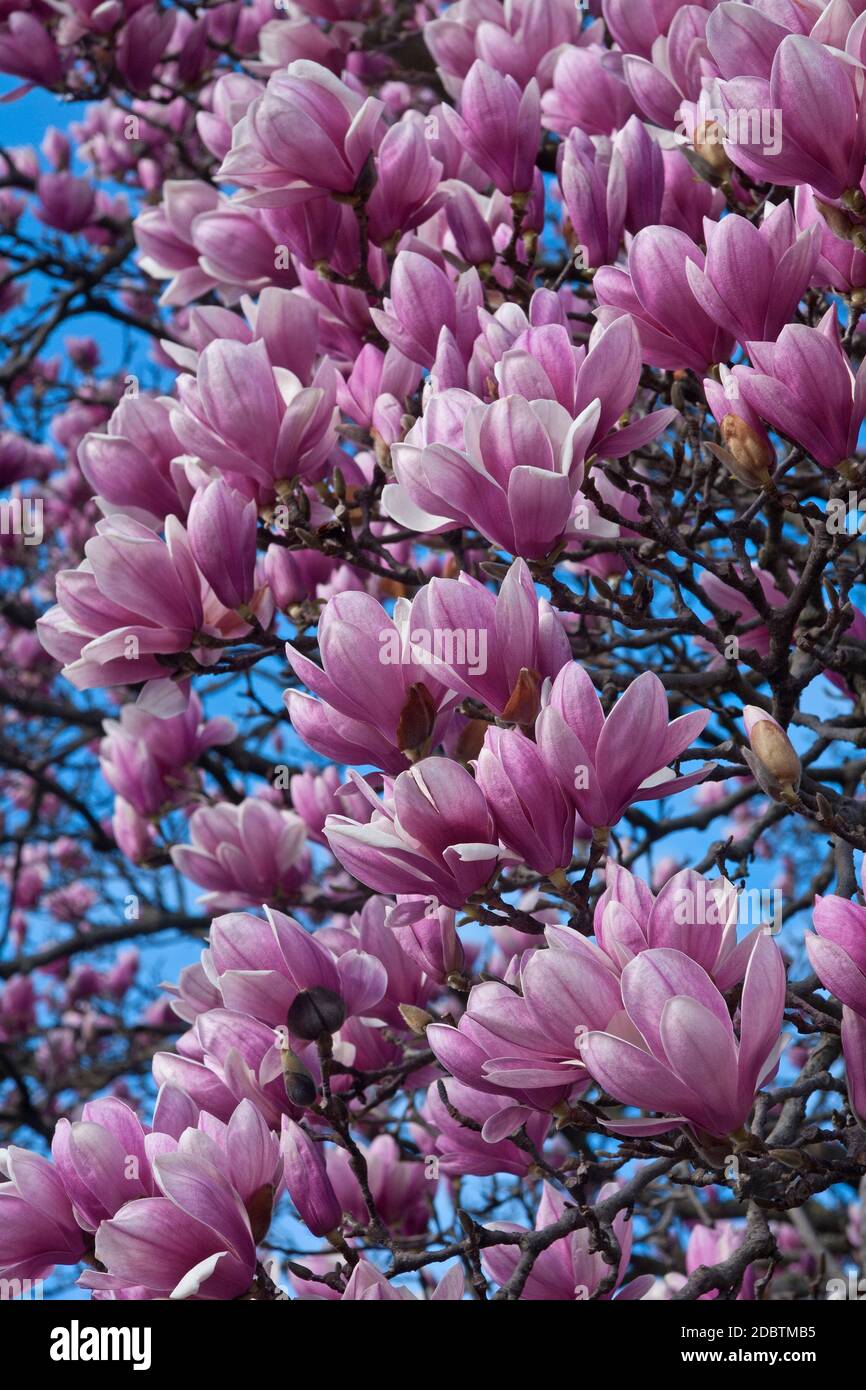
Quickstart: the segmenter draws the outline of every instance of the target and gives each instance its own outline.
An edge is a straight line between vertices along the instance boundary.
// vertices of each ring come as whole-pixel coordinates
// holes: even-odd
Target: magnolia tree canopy
[[[2,0],[0,67],[7,75],[0,171],[2,698],[0,864],[0,1278],[78,1286],[100,1300],[831,1300],[866,1263],[866,909],[858,878],[866,837],[866,553],[863,548],[866,258],[866,4],[861,0],[662,0],[254,1]]]

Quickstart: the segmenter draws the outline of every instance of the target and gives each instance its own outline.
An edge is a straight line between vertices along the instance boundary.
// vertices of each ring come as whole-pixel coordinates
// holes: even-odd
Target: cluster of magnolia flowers
[[[474,985],[459,1025],[432,1021],[447,984],[467,963],[449,910],[394,928],[394,906],[377,896],[357,915],[311,934],[289,917],[267,909],[265,919],[235,912],[216,918],[200,964],[183,970],[173,1006],[187,1027],[174,1052],[157,1053],[152,1070],[160,1090],[151,1125],[144,1127],[132,1107],[115,1097],[86,1104],[79,1121],[58,1121],[50,1160],[13,1146],[3,1158],[7,1181],[0,1189],[0,1264],[9,1277],[38,1278],[55,1264],[88,1264],[81,1282],[98,1296],[234,1298],[244,1295],[257,1276],[257,1253],[284,1190],[311,1234],[330,1241],[335,1254],[312,1257],[309,1267],[324,1279],[348,1252],[352,1279],[310,1288],[295,1277],[300,1296],[360,1298],[359,1282],[388,1283],[346,1244],[370,1219],[356,1164],[335,1138],[321,1102],[324,1058],[338,1065],[326,1084],[336,1097],[350,1092],[354,1072],[385,1068],[403,1058],[400,1035],[425,1033],[433,1055],[451,1077],[444,1085],[426,1050],[409,1051],[404,1084],[428,1091],[418,1119],[400,1141],[381,1134],[366,1149],[364,1179],[380,1217],[397,1237],[424,1231],[440,1180],[502,1173],[528,1177],[549,1137],[556,1157],[555,1120],[596,1081],[621,1105],[672,1113],[635,1120],[614,1109],[604,1121],[613,1134],[656,1134],[687,1125],[703,1145],[731,1146],[740,1140],[757,1090],[774,1075],[784,1044],[785,968],[781,952],[762,925],[737,941],[737,893],[727,881],[678,873],[659,894],[613,862],[595,912],[594,942],[540,917],[544,946],[514,932],[501,934],[501,980]],[[866,1003],[862,908],[832,897],[820,903],[809,951],[824,983],[845,1001],[844,1045],[863,1050]],[[536,1266],[526,1297],[589,1297],[608,1271],[582,1230]],[[517,1254],[507,1244],[484,1251],[489,1276],[504,1283]],[[676,1279],[660,1288],[646,1275],[622,1286],[619,1297],[669,1297]],[[539,1228],[562,1212],[562,1195],[549,1187],[538,1211]],[[616,1289],[623,1283],[632,1234],[621,1213],[615,1228],[623,1244]],[[437,1297],[462,1297],[463,1274],[450,1276]],[[863,1114],[863,1067],[852,1081],[852,1102]],[[741,985],[734,1021],[724,996]],[[587,1276],[567,1282],[564,1258]],[[720,1247],[736,1238],[736,1227],[719,1233]],[[689,918],[680,908],[684,901],[703,906]]]
[[[153,1073],[160,1089],[151,1127],[144,1129],[132,1108],[115,1098],[89,1102],[77,1122],[58,1122],[50,1161],[18,1148],[6,1151],[0,1262],[9,1276],[37,1278],[54,1264],[89,1263],[81,1282],[103,1296],[232,1298],[245,1294],[256,1274],[256,1246],[268,1232],[275,1203],[284,1187],[309,1231],[340,1249],[369,1219],[354,1163],[333,1137],[320,1104],[323,1035],[329,1036],[328,1057],[341,1064],[329,1082],[336,1096],[350,1089],[351,1068],[380,1069],[402,1054],[394,1035],[426,1018],[463,956],[448,910],[396,930],[388,925],[390,905],[374,897],[359,916],[311,934],[284,914],[230,914],[216,919],[200,965],[183,971],[174,1008],[189,1026],[173,1053],[156,1054]],[[683,891],[701,897],[697,875],[681,874],[657,897],[627,871],[611,866],[605,893],[597,906],[595,944],[556,925],[546,926],[544,949],[504,944],[503,982],[476,985],[459,1028],[431,1021],[426,1028],[429,1045],[453,1078],[443,1086],[424,1052],[407,1071],[407,1084],[429,1090],[406,1152],[388,1135],[372,1141],[364,1170],[380,1216],[397,1235],[425,1230],[439,1179],[501,1172],[527,1176],[560,1108],[597,1079],[625,1104],[678,1111],[656,1121],[609,1120],[615,1133],[657,1133],[685,1123],[704,1137],[728,1138],[743,1126],[756,1090],[778,1066],[786,973],[777,945],[760,929],[736,943],[736,893],[721,879],[703,885],[713,923],[677,923],[675,904]],[[592,1291],[606,1271],[602,1256],[590,1257],[587,1231],[573,1237],[593,1273],[586,1281]],[[743,981],[737,1035],[721,992]],[[514,1252],[491,1248],[491,1276],[502,1281]],[[551,1188],[538,1219],[562,1209],[562,1197]],[[625,1287],[622,1297],[643,1297],[654,1280]],[[618,1281],[627,1269],[630,1235],[627,1229]],[[360,1275],[357,1267],[342,1296],[351,1298]],[[512,1141],[518,1131],[532,1137],[529,1147]],[[544,1264],[534,1278],[543,1287]]]
[[[100,176],[151,194],[132,223],[141,270],[161,286],[166,330],[158,361],[177,377],[169,394],[142,391],[65,411],[57,443],[72,452],[101,519],[76,554],[73,491],[65,499],[71,552],[38,639],[78,692],[141,688],[105,722],[99,762],[115,797],[112,836],[133,865],[168,856],[215,916],[205,951],[169,991],[182,1036],[152,1062],[158,1098],[149,1124],[118,1096],[94,1100],[55,1129],[51,1159],[12,1146],[1,1159],[0,1273],[28,1279],[83,1260],[94,1297],[236,1299],[270,1277],[259,1254],[285,1192],[311,1236],[330,1243],[292,1277],[297,1296],[356,1299],[409,1297],[356,1248],[374,1218],[401,1238],[427,1231],[440,1183],[499,1174],[556,1177],[560,1122],[589,1095],[611,1136],[649,1137],[684,1128],[704,1151],[724,1155],[742,1143],[757,1092],[774,1079],[785,1043],[786,958],[764,924],[737,940],[737,890],[684,870],[655,892],[618,861],[616,827],[630,807],[711,783],[706,709],[671,716],[665,685],[649,670],[604,704],[571,645],[582,624],[538,592],[542,579],[623,576],[622,542],[639,539],[653,482],[640,461],[671,447],[681,410],[662,401],[659,372],[690,378],[719,426],[715,454],[747,488],[772,490],[780,435],[825,469],[847,474],[866,410],[864,366],[854,375],[835,306],[814,326],[791,321],[810,290],[852,295],[866,291],[865,11],[849,0],[755,3],[603,0],[591,18],[569,0],[421,5],[415,18],[449,101],[392,80],[357,39],[367,0],[318,0],[277,19],[269,2],[188,10],[61,1],[3,10],[0,67],[26,83],[87,94],[86,72],[110,37],[111,73],[133,93],[127,113],[101,100],[76,128],[77,146]],[[226,801],[205,792],[199,760],[241,737],[229,718],[205,716],[193,680],[229,670],[236,651],[282,661],[288,719],[302,742],[331,765]],[[71,170],[70,143],[55,131],[42,151],[4,154],[15,188],[0,191],[2,222],[12,228],[27,206],[51,230],[105,249],[129,210]],[[851,1109],[866,1124],[866,907],[832,895],[819,900],[807,949],[820,982],[843,1004],[842,1036]],[[616,1279],[584,1228],[553,1242],[534,1264],[523,1297],[670,1297],[678,1279],[628,1278],[632,1223],[618,1211]],[[710,665],[721,660],[724,614],[746,627],[745,649],[767,655],[772,614],[788,602],[782,577],[752,565],[754,603],[710,573],[698,578],[710,617],[698,644]],[[745,763],[766,796],[796,806],[802,768],[787,734],[762,705],[744,714]],[[416,1122],[368,1141],[369,1073],[424,1096]],[[586,936],[566,924],[576,843],[606,878]],[[498,919],[480,979],[459,928],[520,893],[514,927]],[[323,885],[348,899],[362,886],[367,902],[310,931],[288,913],[313,904]],[[480,1258],[500,1286],[516,1271],[522,1228],[502,1224]],[[46,477],[52,461],[10,436],[0,453],[4,482]],[[24,981],[0,995],[3,1036],[35,1025],[36,1000]],[[534,264],[553,223],[577,275],[539,286]],[[726,1258],[740,1229],[694,1229],[686,1269]],[[333,554],[328,535],[349,534],[373,495],[363,526],[380,566]],[[539,1230],[561,1217],[567,1199],[551,1180],[537,1207]],[[38,856],[18,875],[19,910],[40,899]],[[643,484],[622,491],[605,464],[634,456]],[[116,975],[87,985],[121,998],[136,972],[130,957]],[[755,183],[797,190],[755,216]],[[206,166],[207,178],[176,177],[177,149]],[[464,1275],[452,1269],[431,1296],[461,1299]],[[200,109],[167,94],[200,82]],[[537,907],[539,885],[552,887],[565,908]],[[244,58],[243,71],[219,67],[227,46]],[[94,369],[87,341],[68,351]],[[461,569],[447,541],[464,533]],[[87,994],[73,979],[69,1007]]]

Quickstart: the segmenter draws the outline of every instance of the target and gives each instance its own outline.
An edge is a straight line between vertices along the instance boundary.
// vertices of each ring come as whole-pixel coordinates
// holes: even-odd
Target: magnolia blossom
[[[780,1035],[785,999],[785,968],[773,938],[762,933],[756,938],[745,975],[737,1037],[725,1001],[704,970],[677,949],[659,948],[640,953],[622,970],[621,987],[627,1019],[627,1032],[590,1032],[582,1039],[581,1054],[591,1075],[621,1102],[646,1110],[671,1111],[664,1119],[610,1120],[611,1127],[620,1132],[644,1134],[661,1133],[677,1124],[688,1123],[715,1136],[730,1136],[742,1127],[750,1113],[756,1091],[774,1075],[787,1038]]]
[[[629,804],[686,789],[705,778],[714,765],[706,762],[697,772],[677,777],[666,764],[683,752],[708,723],[708,715],[704,710],[681,716],[669,724],[667,701],[662,683],[652,672],[645,672],[633,682],[606,716],[588,674],[576,663],[569,664],[557,675],[536,724],[536,738],[543,757],[586,823],[600,831],[615,824]]]
[[[493,875],[502,856],[484,794],[466,770],[444,758],[426,758],[396,778],[390,803],[372,800],[376,812],[367,824],[359,824],[344,816],[330,815],[325,822],[325,835],[335,856],[353,875],[376,891],[418,896],[429,904],[458,908]],[[424,915],[419,904],[413,918]]]
[[[221,177],[248,190],[246,200],[260,207],[277,207],[308,199],[323,191],[351,194],[365,161],[382,136],[381,102],[370,97],[365,100],[321,64],[299,59],[271,78],[262,96],[256,98],[232,131],[232,146],[221,167]]]
[[[224,804],[195,811],[190,820],[191,846],[179,845],[172,848],[172,859],[177,868],[194,882],[208,890],[201,898],[208,906],[225,910],[245,907],[268,899],[278,901],[297,892],[309,875],[309,859],[304,848],[306,829],[302,820],[291,811],[279,811],[259,798],[247,798],[239,805]]]
[[[427,413],[391,451],[397,483],[388,485],[382,498],[392,519],[413,529],[438,532],[460,525],[473,526],[511,554],[535,559],[548,554],[572,527],[575,498],[583,479],[584,460],[599,423],[600,403],[595,398],[575,419],[555,401],[530,401],[511,394],[485,407],[466,391],[452,390],[435,397]]]

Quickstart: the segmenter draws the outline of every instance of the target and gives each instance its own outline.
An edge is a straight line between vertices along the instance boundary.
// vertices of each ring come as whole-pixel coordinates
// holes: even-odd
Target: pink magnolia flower
[[[77,570],[61,571],[57,578],[58,603],[36,624],[45,650],[64,664],[63,673],[79,690],[154,679],[167,674],[159,656],[186,651],[204,625],[201,580],[183,528],[173,515],[167,519],[165,542],[146,526],[120,514],[96,525],[97,535],[85,544],[86,559]]]
[[[756,1091],[774,1075],[786,1040],[780,1033],[785,1001],[785,963],[772,937],[762,932],[756,939],[746,972],[739,1013],[739,1037],[735,1034],[726,1002],[703,968],[680,951],[667,947],[639,953],[621,972],[622,995],[627,1017],[626,1031],[589,1032],[581,1042],[581,1054],[592,1077],[622,1103],[645,1110],[674,1112],[661,1119],[616,1120],[609,1123],[620,1133],[656,1134],[685,1122],[716,1136],[729,1136],[741,1128],[750,1114]]]
[[[812,278],[819,251],[818,234],[814,228],[798,233],[791,205],[786,201],[768,213],[759,228],[744,217],[733,214],[717,222],[705,218],[706,258],[703,273],[693,261],[686,262],[686,273],[690,289],[707,316],[744,346],[752,341],[773,342],[792,317]]]
[[[174,846],[171,851],[172,862],[183,874],[208,891],[200,897],[202,904],[225,911],[293,897],[309,877],[309,856],[305,849],[306,828],[301,818],[289,811],[280,811],[260,798],[249,797],[239,804],[222,803],[196,810],[190,820],[191,845]]]
[[[669,0],[661,0],[666,13],[665,28],[667,32],[658,34],[652,43],[651,53],[640,57],[640,49],[626,52],[622,62],[623,77],[639,110],[648,120],[664,129],[675,130],[689,103],[701,99],[705,74],[710,65],[706,34],[709,5],[677,5],[671,18]],[[661,6],[649,6],[650,14]]]
[[[600,419],[600,402],[596,397],[576,419],[555,401],[530,401],[512,394],[485,406],[467,391],[451,390],[434,397],[421,420],[414,425],[402,444],[391,447],[396,483],[385,487],[383,506],[397,523],[422,532],[441,532],[457,525],[472,526],[512,555],[533,559],[546,556],[571,529],[576,495],[583,479],[585,458]]]
[[[424,973],[428,981],[445,982],[452,973],[462,971],[465,961],[464,949],[457,934],[455,914],[452,909],[440,907],[429,916],[423,916],[403,926],[390,927],[391,934],[398,940],[402,950]],[[400,904],[396,910],[399,917]]]
[[[254,101],[232,131],[232,146],[219,171],[220,178],[247,189],[246,200],[259,207],[278,207],[305,200],[325,192],[352,194],[367,159],[383,137],[382,103],[373,97],[364,98],[319,63],[298,59],[270,78],[263,95]]]
[[[438,745],[456,700],[431,673],[430,666],[414,653],[409,638],[415,626],[412,606],[405,600],[398,600],[392,620],[377,599],[363,592],[347,592],[330,598],[319,621],[318,637],[322,668],[288,644],[287,657],[296,675],[318,699],[293,691],[286,692],[286,702],[292,722],[300,736],[319,753],[343,762],[371,762],[390,774],[402,771],[410,762]]]
[[[300,1125],[284,1115],[282,1124],[281,1147],[284,1163],[285,1184],[300,1217],[313,1235],[326,1236],[338,1229],[342,1222],[342,1208],[327,1172],[322,1143],[316,1143]]]
[[[558,163],[558,176],[564,203],[585,267],[594,269],[616,261],[624,230],[627,193],[623,169],[610,143],[595,142],[575,128],[561,147],[561,157]]]
[[[53,37],[41,17],[23,10],[14,10],[0,29],[0,71],[23,78],[28,85],[35,83],[49,87],[55,86],[61,79],[63,71],[61,56]]]
[[[677,0],[603,0],[603,11],[606,23],[615,41],[624,52],[650,58],[657,38],[668,33],[672,21],[681,7]],[[710,9],[716,0],[711,0],[703,8]]]
[[[725,112],[765,112],[778,127],[778,139],[768,143],[760,133],[763,122],[750,121],[746,130],[738,130],[738,139],[725,141],[726,152],[733,163],[758,182],[790,186],[808,182],[819,195],[834,201],[860,186],[866,150],[866,123],[862,116],[862,73],[858,66],[833,53],[825,44],[797,33],[784,36],[774,56],[768,79],[741,75],[719,85]]]
[[[362,825],[343,816],[328,816],[324,829],[333,854],[350,873],[375,891],[421,898],[429,904],[459,908],[491,877],[502,855],[484,795],[470,774],[458,764],[444,758],[426,758],[401,774],[394,781],[392,804],[373,800],[376,809],[371,821]],[[422,900],[414,917],[425,915]]]
[[[845,219],[836,222],[835,232],[819,208],[829,206],[818,199],[809,186],[801,184],[795,188],[794,207],[798,223],[801,228],[818,227],[819,253],[813,277],[814,281],[845,293],[866,285],[866,254],[845,236],[837,234],[845,229]]]
[[[262,504],[273,503],[277,484],[298,477],[317,477],[335,444],[336,391],[334,370],[325,358],[306,387],[294,372],[274,364],[264,337],[249,343],[219,338],[210,343],[199,356],[195,376],[182,375],[177,384],[179,403],[172,409],[172,426],[183,447],[210,469],[221,473],[230,485]],[[250,419],[256,420],[256,430],[250,430]]]
[[[629,313],[637,326],[645,363],[666,370],[691,369],[703,375],[711,364],[728,361],[733,351],[733,339],[699,303],[692,288],[689,265],[703,273],[706,261],[704,253],[681,231],[674,227],[645,227],[634,238],[629,249],[628,270],[606,265],[595,276],[594,287],[600,306],[596,312],[600,322],[606,325]]]
[[[82,473],[98,495],[96,501],[105,513],[116,509],[154,528],[160,527],[168,515],[185,516],[193,490],[182,468],[175,462],[183,447],[171,429],[170,404],[165,398],[155,399],[140,395],[124,398],[113,412],[103,432],[89,430],[79,446],[78,458]]]
[[[308,1046],[297,1053],[302,1068],[290,1100],[284,1077],[282,1052],[274,1029],[246,1015],[219,1008],[210,1008],[200,1013],[190,1034],[185,1036],[183,1052],[154,1054],[153,1076],[160,1086],[171,1086],[182,1090],[196,1107],[227,1122],[240,1100],[250,1100],[271,1129],[278,1129],[282,1114],[300,1117],[304,1107],[315,1100],[320,1076],[317,1066],[315,1047]]]
[[[537,1149],[542,1148],[551,1124],[550,1117],[539,1111],[530,1111],[515,1117],[515,1107],[502,1097],[482,1092],[449,1077],[445,1082],[433,1081],[428,1090],[422,1113],[425,1119],[436,1128],[435,1146],[441,1171],[451,1177],[467,1175],[482,1177],[499,1173],[509,1173],[525,1178],[534,1161],[531,1151],[520,1147],[507,1137],[494,1138],[503,1111],[508,1113],[502,1122],[512,1134],[525,1119],[528,1135]],[[480,1129],[470,1128],[452,1114],[452,1110],[474,1122]],[[444,1086],[450,1111],[441,1097],[439,1086]]]
[[[846,1005],[843,1009],[841,1036],[844,1056],[849,1097],[851,1108],[862,1124],[866,1121],[866,1016]]]
[[[143,1128],[135,1112],[123,1102],[113,1097],[90,1102],[83,1107],[81,1119],[71,1123],[64,1118],[59,1119],[52,1143],[53,1159],[73,1206],[77,1221],[85,1231],[96,1232],[102,1221],[109,1219],[126,1203],[154,1194],[154,1181]]]
[[[775,342],[750,342],[747,347],[753,366],[735,366],[732,375],[743,402],[772,427],[802,446],[824,468],[838,468],[856,451],[859,432],[866,409],[866,371],[862,363],[855,376],[841,342],[835,309],[831,306],[817,327],[787,323]],[[734,397],[735,410],[740,406]]]
[[[490,726],[486,733],[483,746],[475,764],[476,781],[487,799],[498,835],[503,844],[518,855],[528,867],[540,873],[549,874],[569,867],[573,856],[575,829],[574,809],[552,772],[548,770],[538,746],[521,732]]]
[[[587,346],[573,347],[566,327],[555,323],[532,327],[520,334],[495,365],[495,377],[503,394],[524,396],[529,400],[555,400],[573,415],[578,417],[597,399],[600,403],[600,411],[592,438],[585,451],[606,458],[619,458],[656,438],[677,416],[675,408],[661,408],[620,428],[621,418],[630,410],[638,393],[641,373],[641,343],[635,323],[630,317],[623,317],[606,326],[596,325]]]
[[[678,777],[667,765],[683,753],[709,722],[709,713],[696,710],[669,723],[667,700],[662,682],[649,670],[633,681],[606,717],[587,672],[576,663],[571,663],[558,674],[536,723],[536,740],[543,757],[586,824],[598,829],[615,824],[631,804],[684,790],[700,782],[713,769],[714,763],[704,763],[697,772]]]
[[[540,600],[524,560],[513,561],[496,595],[463,571],[457,580],[434,578],[418,592],[412,604],[409,635],[435,679],[464,698],[477,699],[503,719],[529,725],[538,710],[538,692],[545,677],[553,678],[572,659],[568,637],[558,615],[545,598]]]
[[[290,779],[289,790],[292,807],[306,825],[308,838],[322,845],[327,844],[324,834],[324,824],[329,814],[350,814],[361,820],[369,803],[348,783],[335,766],[329,765],[320,772],[309,770],[295,774]]]
[[[408,1236],[418,1235],[426,1231],[430,1213],[427,1197],[435,1192],[435,1185],[430,1183],[423,1164],[402,1159],[399,1147],[391,1135],[379,1134],[364,1152],[368,1184],[377,1212],[388,1227],[397,1234]],[[331,1146],[325,1156],[327,1175],[343,1212],[361,1225],[367,1224],[370,1219],[348,1150]]]
[[[387,131],[376,153],[376,182],[367,204],[369,235],[380,246],[395,236],[400,236],[427,221],[447,199],[447,192],[439,189],[443,171],[441,163],[433,157],[423,127],[414,122],[400,121]]]
[[[218,159],[222,160],[231,148],[232,128],[245,113],[252,101],[263,93],[263,84],[244,72],[228,72],[219,77],[215,83],[210,98],[210,109],[199,111],[196,117],[196,129],[207,149]]]
[[[37,1019],[37,998],[32,979],[27,975],[11,975],[0,991],[0,1039],[7,1041],[19,1035],[26,1034],[30,1029],[35,1028]]]
[[[190,505],[187,528],[190,546],[199,569],[220,601],[229,609],[243,608],[249,604],[256,586],[256,543],[257,513],[255,503],[234,490],[221,478],[216,478],[206,486],[197,490]]]
[[[56,1264],[76,1264],[82,1257],[86,1247],[85,1235],[76,1221],[71,1201],[56,1167],[43,1156],[11,1145],[4,1153],[0,1176],[7,1180],[0,1182],[0,1271],[4,1278],[37,1279],[46,1276]]]
[[[741,1245],[744,1237],[744,1227],[730,1222],[718,1222],[711,1225],[696,1222],[689,1236],[685,1253],[686,1276],[673,1271],[665,1276],[665,1297],[669,1297],[685,1285],[687,1276],[692,1274],[702,1267],[713,1266],[731,1257]],[[737,1296],[737,1301],[754,1301],[756,1274],[754,1264],[747,1266]],[[717,1289],[698,1296],[700,1301],[716,1299],[719,1295]],[[780,1230],[780,1249],[787,1243]],[[797,1234],[789,1229],[788,1239]]]
[[[41,174],[37,182],[38,205],[35,214],[48,226],[65,233],[76,233],[87,225],[94,213],[95,205],[95,191],[88,179],[64,171]]]
[[[478,329],[478,312],[483,304],[483,290],[474,266],[453,280],[436,258],[416,251],[402,250],[395,260],[383,309],[370,309],[370,316],[382,335],[411,362],[427,368],[433,367],[442,334],[448,335],[464,362],[468,360]]]
[[[368,427],[374,423],[377,403],[382,397],[392,397],[401,402],[416,390],[421,374],[421,368],[402,354],[396,347],[389,347],[385,353],[369,342],[362,349],[345,380],[341,376],[337,381],[337,399],[341,409],[357,423]]]
[[[307,1042],[319,1018],[336,1033],[350,1015],[374,1013],[387,988],[386,967],[368,951],[355,948],[335,954],[319,933],[311,934],[292,918],[267,907],[265,920],[246,913],[231,913],[214,919],[208,948],[201,957],[206,978],[216,988],[226,1008],[273,1026],[287,1026],[299,1042]]]
[[[744,6],[734,11],[729,3],[724,3],[714,10],[708,21],[706,34],[709,50],[722,78],[730,79],[746,75],[769,79],[774,58],[780,44],[788,33],[809,34],[819,14],[818,6],[786,4],[761,8]],[[829,41],[825,25],[830,16],[824,15],[824,24],[818,23],[819,30],[824,28],[823,39]],[[838,7],[828,6],[831,12]]]
[[[725,878],[706,879],[688,869],[673,873],[654,897],[647,884],[610,859],[606,867],[606,887],[595,905],[594,930],[596,942],[619,973],[631,959],[646,949],[673,948],[684,953],[708,972],[720,990],[728,990],[742,980],[761,926],[756,927],[741,942],[737,942],[739,899],[735,886]],[[574,933],[551,928],[558,942],[567,947],[574,945]]]
[[[806,948],[812,966],[825,988],[829,990],[849,1009],[866,1018],[866,907],[837,895],[817,895],[813,911],[814,934],[806,935]]]
[[[272,1199],[282,1171],[276,1145],[257,1109],[246,1100],[234,1112],[226,1127],[216,1123],[201,1129],[186,1129],[179,1139],[157,1152],[152,1164],[156,1195],[127,1202],[110,1220],[103,1221],[96,1234],[96,1257],[104,1270],[87,1271],[80,1279],[82,1286],[103,1292],[143,1298],[202,1299],[228,1300],[247,1292],[256,1270],[256,1240],[264,1237],[269,1224]]]
[[[576,130],[590,136],[609,136],[623,128],[636,111],[635,102],[624,80],[618,56],[597,45],[581,47],[569,46],[560,51],[554,70],[551,88],[542,95],[542,124],[565,139]]]
[[[407,1023],[400,1012],[401,1004],[424,1009],[436,991],[432,980],[423,973],[427,963],[422,947],[430,942],[429,952],[436,960],[436,947],[430,940],[436,928],[440,961],[450,954],[453,962],[444,973],[458,969],[462,963],[462,953],[454,926],[454,912],[445,908],[440,909],[434,918],[423,918],[407,927],[389,926],[392,915],[400,914],[386,898],[369,897],[360,912],[353,914],[347,926],[333,925],[319,928],[315,939],[332,952],[341,970],[348,970],[358,952],[378,963],[382,970],[376,972],[377,988],[383,970],[387,982],[376,1000],[365,998],[363,1007],[354,1010],[383,1020],[392,1028],[404,1031]],[[415,951],[407,950],[407,938],[417,945]]]
[[[466,1011],[456,1028],[435,1022],[427,1028],[428,1042],[441,1064],[458,1080],[478,1090],[509,1095],[529,1110],[551,1108],[570,1093],[584,1090],[589,1081],[580,1056],[580,1036],[589,1029],[606,1029],[623,1014],[619,978],[610,961],[578,934],[565,932],[568,942],[550,926],[544,933],[549,949],[530,949],[521,959],[513,980],[520,992],[501,982],[485,982],[472,988]],[[525,1112],[521,1109],[496,1121],[498,1135],[513,1134]],[[513,1121],[513,1128],[501,1128]]]
[[[100,764],[103,775],[114,790],[141,815],[147,817],[184,797],[196,783],[191,777],[189,769],[207,749],[230,742],[236,735],[235,725],[224,716],[204,720],[199,697],[193,691],[186,710],[175,716],[162,718],[135,704],[123,705],[118,720],[104,720],[105,737],[100,745]]]
[[[443,108],[444,115],[473,160],[488,176],[499,190],[509,196],[528,194],[532,187],[540,133],[540,98],[538,85],[533,77],[522,90],[515,79],[478,59],[472,65],[462,84],[458,112],[451,107]]]
[[[693,169],[682,151],[675,148],[663,150],[664,178],[664,190],[659,223],[679,229],[693,241],[697,242],[703,239],[703,218],[708,217],[718,219],[724,207],[724,193],[708,183],[695,178]]]
[[[475,0],[458,0],[439,17],[425,23],[424,39],[436,62],[446,90],[453,96],[459,95],[462,82],[477,56],[503,74],[511,75],[522,88],[535,76],[543,89],[548,84],[557,57],[566,45],[599,43],[602,27],[598,19],[582,30],[581,18],[569,0],[525,0],[521,4],[504,7]]]
[[[261,214],[254,209],[231,203],[211,185],[196,180],[166,180],[161,204],[140,211],[133,224],[141,268],[155,279],[169,281],[160,299],[166,305],[185,305],[213,289],[225,303],[235,303],[244,291],[262,290],[268,285],[286,283],[288,288],[297,282],[293,271],[282,271],[275,265],[274,238],[266,229]]]

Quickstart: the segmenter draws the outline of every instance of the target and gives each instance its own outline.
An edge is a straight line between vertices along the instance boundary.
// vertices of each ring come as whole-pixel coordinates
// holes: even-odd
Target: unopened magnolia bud
[[[282,1057],[283,1079],[288,1100],[299,1108],[306,1108],[314,1104],[317,1096],[317,1087],[311,1075],[298,1056],[289,1047],[282,1047]]]
[[[338,994],[324,986],[315,986],[299,993],[288,1010],[287,1027],[292,1034],[307,1041],[314,1041],[323,1034],[333,1034],[341,1028],[346,1018],[345,1004]]]
[[[274,1196],[274,1188],[272,1184],[265,1184],[255,1191],[246,1202],[246,1209],[250,1222],[253,1238],[257,1244],[264,1240],[270,1227],[272,1217]]]
[[[428,1025],[434,1021],[434,1017],[426,1010],[407,1004],[400,1004],[399,1012],[409,1029],[418,1036],[423,1036]]]
[[[502,714],[502,720],[527,727],[533,724],[539,712],[541,677],[537,671],[527,668],[522,668]]]
[[[696,128],[693,140],[693,147],[700,158],[719,176],[725,175],[731,167],[724,145],[725,131],[716,120],[707,120],[700,123]]]
[[[488,725],[484,719],[470,719],[461,731],[457,739],[455,750],[456,757],[466,764],[480,755]]]
[[[757,707],[748,705],[744,710],[744,719],[751,749],[762,768],[782,792],[794,793],[799,786],[802,771],[800,760],[787,734],[773,718]]]
[[[831,232],[840,239],[847,240],[851,238],[854,227],[850,218],[843,209],[826,203],[816,197],[815,205]]]
[[[425,756],[436,718],[436,704],[427,686],[421,681],[410,686],[407,700],[401,712],[396,733],[398,748],[411,757],[413,754]]]
[[[770,470],[775,462],[771,446],[743,419],[733,413],[724,417],[720,426],[720,433],[728,453],[735,463],[733,467],[728,460],[728,465],[739,480],[752,487],[767,487],[770,483]]]

